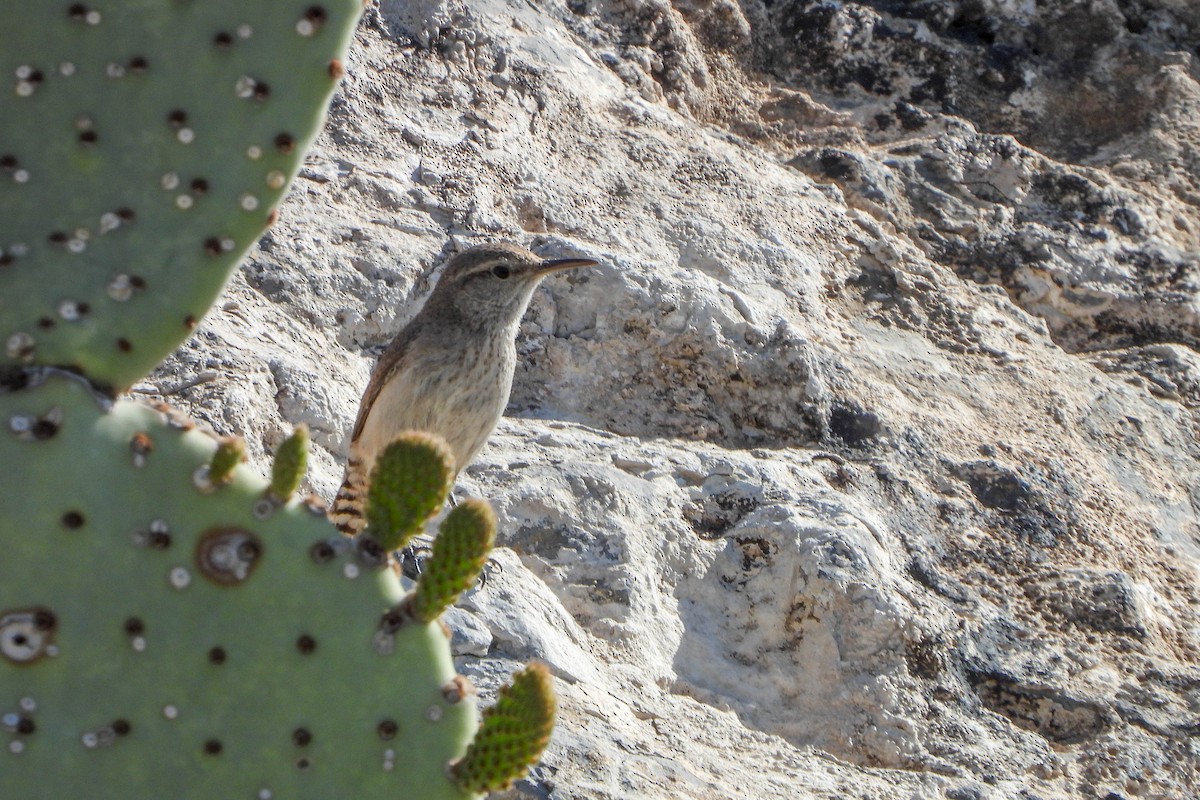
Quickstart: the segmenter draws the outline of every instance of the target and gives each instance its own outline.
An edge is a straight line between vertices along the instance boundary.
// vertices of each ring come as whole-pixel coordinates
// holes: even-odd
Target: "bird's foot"
[[[394,560],[404,577],[412,581],[419,580],[423,572],[423,565],[432,552],[432,538],[422,536],[414,538],[408,545],[392,554]],[[489,556],[476,581],[475,590],[482,590],[494,574],[502,572],[503,568],[499,561]]]
[[[481,590],[485,588],[492,575],[503,572],[503,567],[501,563],[493,557],[489,556],[476,581],[476,590]]]
[[[417,536],[409,544],[392,554],[394,559],[403,575],[410,580],[415,581],[419,579],[423,571],[423,564],[432,552],[432,537]]]

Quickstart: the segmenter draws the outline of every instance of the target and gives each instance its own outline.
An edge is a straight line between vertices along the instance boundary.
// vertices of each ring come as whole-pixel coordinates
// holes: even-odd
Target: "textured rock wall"
[[[521,659],[551,663],[564,699],[561,724],[546,760],[513,798],[1188,798],[1200,793],[1200,487],[1198,472],[1200,217],[1200,12],[1189,0],[860,0],[590,0],[575,2],[385,0],[363,27],[331,122],[279,219],[188,347],[138,391],[163,394],[223,431],[245,431],[256,456],[306,421],[318,446],[312,488],[328,497],[339,480],[344,440],[376,352],[419,306],[450,249],[483,238],[513,238],[548,255],[587,254],[603,266],[551,279],[536,296],[518,342],[522,360],[507,420],[458,490],[495,499],[501,522],[500,571],[452,617],[461,666],[487,692]]]

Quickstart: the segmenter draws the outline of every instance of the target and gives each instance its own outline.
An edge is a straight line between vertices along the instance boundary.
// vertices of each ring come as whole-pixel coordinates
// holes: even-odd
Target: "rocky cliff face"
[[[500,571],[453,616],[461,669],[488,691],[522,659],[550,663],[564,701],[559,730],[546,760],[512,798],[1186,798],[1200,793],[1200,306],[1200,12],[1191,0],[823,0],[583,0],[575,2],[384,0],[363,26],[332,120],[279,219],[188,347],[138,391],[163,394],[222,431],[243,430],[256,454],[305,421],[319,444],[312,488],[328,498],[340,477],[344,440],[376,352],[419,306],[451,247],[485,238],[513,238],[546,254],[594,256],[603,266],[549,280],[536,296],[518,344],[522,360],[507,419],[458,489],[495,500],[501,523]]]

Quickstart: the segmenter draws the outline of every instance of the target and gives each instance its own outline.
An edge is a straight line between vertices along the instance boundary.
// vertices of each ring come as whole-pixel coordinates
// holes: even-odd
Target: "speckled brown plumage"
[[[331,511],[331,518],[344,533],[354,534],[364,527],[363,508],[368,473],[379,452],[403,430],[414,429],[435,433],[448,441],[459,471],[471,462],[494,429],[507,403],[516,363],[515,340],[518,324],[539,281],[554,271],[596,263],[588,259],[545,260],[529,251],[504,242],[473,247],[452,257],[427,303],[413,320],[401,330],[381,356],[363,396],[351,437],[346,475]]]

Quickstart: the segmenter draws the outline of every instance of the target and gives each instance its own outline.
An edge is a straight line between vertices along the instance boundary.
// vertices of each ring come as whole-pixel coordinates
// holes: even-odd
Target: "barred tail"
[[[345,478],[335,498],[328,517],[342,533],[353,536],[361,532],[366,527],[365,509],[367,500],[368,484],[367,470],[361,458],[352,453],[348,460]]]

